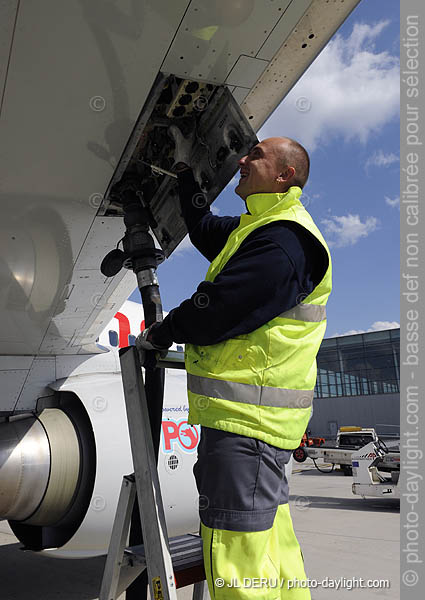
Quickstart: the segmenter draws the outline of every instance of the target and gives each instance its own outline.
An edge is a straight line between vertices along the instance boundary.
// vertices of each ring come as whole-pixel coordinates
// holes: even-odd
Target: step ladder
[[[177,600],[176,589],[194,583],[193,600],[203,600],[206,595],[205,576],[202,551],[202,541],[199,535],[191,534],[168,538],[151,428],[139,354],[135,346],[131,346],[120,351],[120,359],[134,469],[134,474],[126,476],[123,479],[102,581],[99,600],[116,600],[146,568],[147,569],[151,600]],[[126,548],[132,512],[136,496],[138,501],[144,544]],[[160,361],[159,366],[176,367],[176,364]]]

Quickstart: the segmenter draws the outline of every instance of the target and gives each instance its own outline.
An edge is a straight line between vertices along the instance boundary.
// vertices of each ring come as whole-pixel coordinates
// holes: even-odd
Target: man
[[[239,217],[218,217],[211,213],[189,168],[182,163],[177,166],[182,211],[192,243],[211,262],[206,277],[192,297],[170,312],[163,322],[150,327],[145,338],[158,348],[167,348],[173,342],[186,343],[185,363],[188,375],[189,423],[201,425],[201,438],[194,472],[200,497],[201,534],[203,538],[205,568],[211,597],[216,599],[261,598],[309,599],[311,592],[301,583],[305,578],[302,554],[293,530],[288,503],[288,486],[283,468],[301,439],[309,420],[316,377],[316,356],[326,328],[325,305],[331,289],[331,261],[326,243],[299,199],[309,174],[309,156],[301,145],[289,138],[269,138],[257,144],[240,161],[240,180],[235,191],[245,201],[247,212]],[[178,133],[172,134],[178,144]]]

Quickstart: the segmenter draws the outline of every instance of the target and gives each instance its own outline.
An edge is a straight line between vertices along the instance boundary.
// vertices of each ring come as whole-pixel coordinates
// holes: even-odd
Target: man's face
[[[274,193],[282,191],[282,181],[277,180],[285,169],[285,167],[282,157],[285,143],[283,138],[269,138],[259,143],[252,148],[248,154],[239,160],[240,172],[240,180],[234,191],[244,200],[251,194],[258,193]]]

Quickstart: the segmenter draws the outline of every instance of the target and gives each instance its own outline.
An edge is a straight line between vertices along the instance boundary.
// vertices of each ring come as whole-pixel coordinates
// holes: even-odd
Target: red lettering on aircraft
[[[188,451],[193,450],[197,446],[199,439],[199,435],[198,430],[194,427],[188,424],[187,421],[182,421],[179,425],[178,431],[180,444]]]
[[[190,452],[194,451],[198,444],[199,440],[199,431],[197,427],[188,424],[187,420],[184,419],[177,422],[172,420],[162,421],[163,446],[164,452],[171,452],[176,444],[185,452]]]
[[[129,320],[122,312],[116,312],[115,317],[119,322],[119,344],[118,344],[120,348],[128,346],[128,337],[130,333],[130,325]]]
[[[128,337],[131,333],[130,324],[128,317],[124,314],[118,311],[114,316],[118,321],[119,324],[118,329],[119,338],[118,345],[119,348],[123,348],[129,346],[129,341]],[[143,319],[140,324],[140,331],[142,332],[145,328],[145,320]]]
[[[172,440],[178,440],[178,426],[176,422],[172,421],[162,421],[162,428],[164,444],[164,448],[166,452],[171,450],[171,444]]]

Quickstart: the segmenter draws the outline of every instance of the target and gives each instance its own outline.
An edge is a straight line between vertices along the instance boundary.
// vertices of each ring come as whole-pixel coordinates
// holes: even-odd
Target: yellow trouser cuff
[[[272,528],[264,531],[256,532],[239,532],[215,529],[201,525],[201,533],[203,540],[204,563],[210,595],[212,600],[276,600],[311,600],[310,591],[305,585],[306,578],[301,550],[294,532],[288,504],[282,504],[278,508]]]

